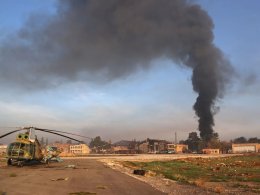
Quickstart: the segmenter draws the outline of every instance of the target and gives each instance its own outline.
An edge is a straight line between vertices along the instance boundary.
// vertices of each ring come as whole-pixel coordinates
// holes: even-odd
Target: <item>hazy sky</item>
[[[198,125],[195,113],[192,107],[198,95],[193,91],[191,83],[191,69],[180,66],[165,58],[154,60],[149,68],[140,69],[117,79],[105,82],[93,82],[89,80],[83,80],[71,79],[50,87],[43,86],[35,90],[36,83],[30,81],[30,87],[14,87],[22,84],[24,71],[19,71],[19,61],[10,54],[9,59],[13,65],[7,69],[0,66],[1,76],[12,74],[5,71],[15,71],[15,76],[10,77],[10,80],[0,79],[0,117],[1,135],[11,129],[4,127],[32,126],[77,132],[90,137],[99,135],[106,140],[110,139],[114,142],[123,139],[134,139],[141,140],[148,137],[153,138],[166,139],[170,141],[174,140],[174,132],[178,133],[178,139],[186,139],[189,132],[196,130]],[[256,0],[196,0],[195,2],[208,12],[214,23],[214,44],[221,49],[234,68],[235,74],[224,95],[216,104],[220,109],[215,118],[215,125],[214,130],[219,133],[221,140],[228,140],[239,136],[252,137],[260,137],[259,125],[260,107],[260,87],[259,82],[260,66],[260,2]],[[6,41],[15,43],[15,39],[8,38],[24,27],[28,20],[36,14],[43,18],[56,14],[56,8],[57,2],[53,0],[30,0],[24,1],[14,0],[2,1],[0,3],[0,48],[2,53],[6,51],[2,48]],[[49,82],[47,78],[40,78],[40,74],[38,80]],[[90,75],[98,78],[101,75]],[[8,139],[0,141],[6,142]]]

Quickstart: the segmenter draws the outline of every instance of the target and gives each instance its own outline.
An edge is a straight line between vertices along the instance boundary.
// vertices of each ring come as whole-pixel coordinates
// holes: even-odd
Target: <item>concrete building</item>
[[[232,152],[235,153],[259,153],[260,151],[260,144],[258,143],[245,143],[241,144],[232,144]]]
[[[112,146],[112,149],[113,153],[118,154],[126,154],[130,153],[130,151],[128,147],[126,146]]]
[[[152,139],[147,138],[147,139],[139,144],[139,149],[141,152],[142,153],[160,153],[167,150],[167,146],[168,142],[164,140],[160,140]]]
[[[186,153],[184,152],[188,151],[188,145],[182,144],[167,144],[167,151],[170,153]]]
[[[219,149],[215,149],[205,148],[206,149],[202,149],[202,153],[205,154],[220,154],[220,150]]]
[[[148,142],[144,141],[146,142],[142,142],[140,143],[138,149],[139,147],[140,153],[148,153],[149,149],[149,146]]]
[[[138,153],[138,143],[135,141],[122,140],[118,142],[117,142],[112,145],[112,152],[118,154],[134,154]]]
[[[85,155],[90,153],[90,148],[85,144],[80,144],[76,145],[70,145],[70,153],[77,155]]]

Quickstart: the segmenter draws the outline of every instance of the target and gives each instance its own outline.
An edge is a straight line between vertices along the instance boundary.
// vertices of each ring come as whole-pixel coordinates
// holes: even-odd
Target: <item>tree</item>
[[[216,149],[216,148],[220,149],[221,145],[219,138],[219,137],[218,133],[213,133],[213,135],[209,142],[208,141],[207,146],[208,148],[212,148]]]
[[[98,136],[93,139],[91,141],[89,145],[90,145],[90,148],[99,147],[101,147],[106,148],[109,143],[105,141],[102,141],[101,137],[99,136]]]
[[[232,147],[232,143],[231,142],[221,141],[220,144],[220,151],[224,154],[229,153],[231,151]]]
[[[248,143],[260,143],[260,139],[256,138],[258,137],[252,137],[254,138],[249,138],[248,141]]]
[[[179,144],[186,144],[186,141],[182,140],[181,141],[180,139]]]
[[[247,143],[247,139],[244,137],[239,137],[235,139],[234,138],[234,143]]]
[[[104,152],[103,148],[104,149],[109,149],[111,148],[111,144],[110,144],[107,142],[102,140],[100,136],[98,136],[93,139],[91,141],[89,145],[92,150],[92,152],[97,153]]]
[[[197,134],[197,132],[191,132],[190,134],[189,132],[188,140],[196,141],[200,140],[200,139]]]
[[[199,146],[201,145],[201,139],[198,137],[197,132],[193,132],[189,133],[188,139],[185,141],[183,142],[188,145],[189,150],[193,151],[194,152],[198,152],[200,148]]]

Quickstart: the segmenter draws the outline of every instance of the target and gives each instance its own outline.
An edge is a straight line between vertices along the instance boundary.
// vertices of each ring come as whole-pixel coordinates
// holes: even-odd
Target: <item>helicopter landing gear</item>
[[[48,158],[47,160],[46,158],[45,163],[46,167],[49,167],[49,163],[50,163]]]
[[[12,165],[12,159],[9,158],[7,161],[7,165],[10,166]]]
[[[24,162],[22,161],[18,161],[17,164],[18,167],[23,167],[24,166]]]

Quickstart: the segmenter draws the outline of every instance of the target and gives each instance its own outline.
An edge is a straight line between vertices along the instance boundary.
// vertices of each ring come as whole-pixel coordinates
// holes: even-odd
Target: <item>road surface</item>
[[[48,168],[44,165],[25,166],[21,168],[17,167],[10,167],[4,166],[0,167],[0,195],[5,194],[9,195],[16,194],[14,195],[32,194],[36,195],[51,194],[75,194],[81,192],[84,194],[115,194],[152,195],[161,195],[163,193],[153,188],[149,185],[143,182],[124,174],[114,170],[95,160],[81,159],[68,159],[60,163],[51,163]],[[75,165],[76,168],[64,168],[68,165]]]

